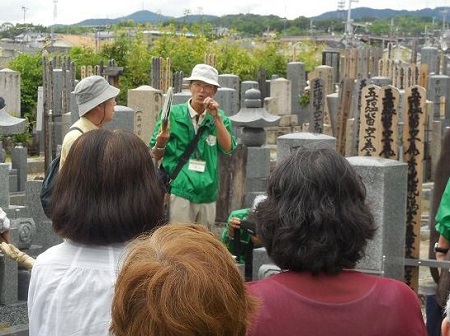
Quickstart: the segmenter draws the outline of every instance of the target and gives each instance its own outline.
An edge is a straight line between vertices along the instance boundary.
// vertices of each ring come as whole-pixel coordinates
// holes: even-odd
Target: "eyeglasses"
[[[202,89],[206,91],[211,91],[216,87],[213,85],[202,82],[199,82],[195,81],[194,83],[193,81],[191,85],[195,87],[194,88],[202,90],[200,89]]]

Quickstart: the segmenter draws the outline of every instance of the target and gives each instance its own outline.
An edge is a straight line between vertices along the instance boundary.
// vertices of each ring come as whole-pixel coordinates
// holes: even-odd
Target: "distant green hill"
[[[210,15],[190,15],[177,18],[160,14],[146,10],[141,10],[126,16],[113,19],[99,18],[90,18],[72,25],[77,26],[98,26],[111,25],[126,21],[132,20],[136,23],[147,23],[158,24],[173,20],[175,21],[190,22],[204,21],[213,22],[229,15],[225,15],[221,17]],[[422,17],[431,17],[442,18],[444,9],[449,11],[450,7],[438,7],[434,9],[428,8],[413,11],[385,9],[374,9],[366,7],[353,8],[351,14],[353,20],[361,20],[366,18],[377,19],[386,19],[392,17],[403,15],[408,15]],[[347,15],[347,10],[340,11],[336,10],[327,12],[311,18],[317,21],[336,19],[346,19]]]

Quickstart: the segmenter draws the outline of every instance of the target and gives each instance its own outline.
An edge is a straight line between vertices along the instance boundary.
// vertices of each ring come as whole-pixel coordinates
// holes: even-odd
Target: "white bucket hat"
[[[196,80],[205,82],[205,83],[213,85],[217,87],[221,87],[220,86],[218,82],[218,71],[213,67],[209,65],[205,64],[197,64],[193,69],[190,77],[186,78],[185,79],[185,80],[192,81]]]
[[[97,106],[106,101],[117,96],[121,90],[109,84],[105,78],[101,76],[94,75],[85,78],[80,81],[75,87],[73,92],[78,106],[79,112],[79,116],[81,117],[88,112]]]

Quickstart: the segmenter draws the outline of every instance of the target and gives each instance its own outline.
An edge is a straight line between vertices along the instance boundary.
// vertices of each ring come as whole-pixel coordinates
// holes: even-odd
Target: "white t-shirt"
[[[29,336],[54,336],[58,335],[70,336],[74,335],[85,336],[96,336],[109,335],[110,316],[111,304],[120,261],[124,251],[125,244],[118,244],[106,246],[88,246],[67,241],[52,247],[38,256],[32,269],[28,297]]]
[[[10,221],[8,217],[7,217],[5,212],[0,207],[0,233],[2,233],[8,230],[9,230],[10,226]]]

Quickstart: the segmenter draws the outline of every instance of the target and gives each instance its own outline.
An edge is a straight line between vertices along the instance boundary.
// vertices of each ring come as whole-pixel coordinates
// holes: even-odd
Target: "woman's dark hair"
[[[334,274],[345,268],[352,269],[364,255],[364,249],[369,239],[373,238],[376,229],[373,216],[368,206],[365,202],[366,190],[359,176],[345,158],[332,149],[299,149],[278,165],[271,174],[268,181],[267,199],[259,204],[255,213],[257,231],[270,257],[282,270],[309,271],[316,275],[320,273]]]
[[[151,155],[145,143],[138,137],[130,132],[119,130],[114,131],[102,129],[87,132],[79,137],[72,145],[65,163],[59,172],[52,198],[52,221],[54,230],[61,236],[78,243],[104,245],[114,243],[125,242],[163,223],[163,199],[157,175]]]

